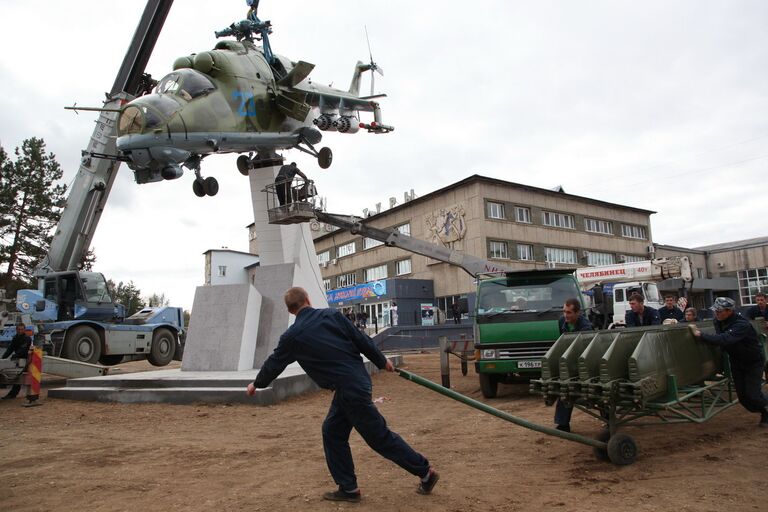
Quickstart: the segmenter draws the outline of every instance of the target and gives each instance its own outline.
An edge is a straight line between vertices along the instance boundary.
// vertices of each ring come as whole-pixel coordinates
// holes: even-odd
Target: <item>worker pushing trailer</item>
[[[605,427],[596,439],[539,425],[499,410],[401,369],[397,370],[401,377],[487,413],[526,428],[574,442],[592,446],[597,457],[621,465],[633,464],[637,454],[637,447],[631,436],[618,431],[619,427],[688,422],[703,423],[738,402],[731,375],[727,356],[718,348],[707,345],[697,340],[688,326],[672,325],[615,330],[566,333],[559,338],[542,359],[542,379],[531,380],[531,391],[544,397],[546,403],[550,405],[559,399],[604,422]],[[765,324],[754,322],[755,327],[765,348],[766,333]]]

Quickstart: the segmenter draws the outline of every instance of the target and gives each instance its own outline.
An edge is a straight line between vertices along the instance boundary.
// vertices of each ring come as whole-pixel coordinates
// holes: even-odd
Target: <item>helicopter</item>
[[[174,62],[173,71],[160,80],[152,92],[132,100],[120,108],[116,143],[119,156],[134,171],[137,184],[177,179],[182,176],[185,168],[195,171],[193,190],[198,197],[213,196],[218,192],[218,183],[213,177],[203,178],[201,174],[201,159],[215,153],[240,153],[236,167],[246,177],[251,170],[280,164],[283,160],[275,151],[296,149],[314,156],[323,170],[332,164],[333,154],[330,148],[316,149],[325,131],[351,135],[362,129],[370,133],[383,134],[394,130],[393,126],[383,124],[380,106],[376,100],[387,95],[373,95],[373,77],[370,96],[360,96],[361,75],[365,72],[384,74],[372,57],[368,64],[357,61],[349,89],[345,91],[313,82],[309,76],[315,65],[300,60],[296,62],[272,52],[269,38],[272,28],[270,21],[262,21],[254,15],[215,33],[217,38],[235,37],[219,41],[212,50],[181,57]],[[360,112],[373,112],[373,122],[361,122]]]

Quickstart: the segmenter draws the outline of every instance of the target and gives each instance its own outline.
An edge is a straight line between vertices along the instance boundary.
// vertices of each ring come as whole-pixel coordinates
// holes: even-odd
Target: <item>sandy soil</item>
[[[379,406],[392,428],[428,457],[442,477],[432,496],[416,495],[416,479],[373,452],[353,433],[352,446],[364,499],[359,505],[324,502],[320,494],[334,488],[323,459],[320,427],[332,395],[325,390],[265,408],[240,405],[173,406],[148,404],[130,405],[87,403],[50,399],[37,408],[21,408],[22,400],[0,402],[0,511],[149,511],[385,510],[464,511],[546,510],[681,511],[765,510],[768,491],[766,472],[767,430],[757,428],[757,417],[736,406],[705,425],[667,425],[631,429],[641,452],[635,465],[620,467],[597,461],[588,447],[535,433],[481,413],[389,373],[374,376],[374,397],[386,397]],[[527,385],[501,386],[501,397],[487,402],[511,413],[550,425],[553,410],[527,392]],[[405,368],[439,382],[438,354],[407,355]],[[453,388],[480,399],[479,385],[471,367],[468,377],[461,377],[454,362]],[[595,434],[600,426],[590,418],[576,412],[573,423],[574,431]],[[125,364],[124,369],[152,369],[144,362]]]

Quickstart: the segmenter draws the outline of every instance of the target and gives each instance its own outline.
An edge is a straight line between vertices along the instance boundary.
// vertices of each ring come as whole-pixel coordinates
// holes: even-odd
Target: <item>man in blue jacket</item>
[[[312,309],[306,289],[295,287],[286,291],[284,299],[288,311],[297,316],[294,324],[282,335],[276,348],[264,363],[254,382],[248,385],[247,394],[254,396],[256,388],[265,388],[290,364],[297,361],[311,379],[322,388],[334,390],[335,394],[322,428],[324,450],[327,465],[339,489],[324,494],[324,500],[359,502],[361,497],[356,478],[349,442],[350,431],[355,428],[368,445],[380,454],[421,479],[417,490],[418,494],[429,494],[440,477],[424,456],[414,450],[397,434],[391,431],[371,399],[372,383],[361,357],[361,353],[380,369],[394,371],[393,365],[366,334],[358,330],[337,309]]]
[[[752,320],[759,319],[763,319],[768,321],[768,307],[766,294],[762,292],[758,292],[755,296],[756,305],[751,306],[746,312],[746,316]]]
[[[563,314],[558,321],[559,330],[561,334],[579,331],[589,331],[594,329],[591,324],[581,313],[581,305],[577,299],[573,298],[568,298],[564,304],[563,309]],[[571,432],[570,421],[573,410],[573,405],[567,405],[558,398],[556,403],[554,419],[557,429],[562,431]]]
[[[660,325],[661,321],[657,310],[653,308],[644,305],[644,297],[639,293],[633,293],[629,299],[630,311],[625,312],[625,321],[626,327],[633,327],[653,325]]]
[[[707,343],[721,347],[729,356],[732,377],[739,401],[746,410],[761,414],[760,427],[768,427],[768,398],[762,392],[762,377],[765,361],[763,348],[758,339],[757,333],[748,320],[735,313],[735,303],[732,299],[725,297],[718,297],[711,308],[715,315],[714,325],[716,334],[702,333],[699,329],[694,330],[694,335]]]

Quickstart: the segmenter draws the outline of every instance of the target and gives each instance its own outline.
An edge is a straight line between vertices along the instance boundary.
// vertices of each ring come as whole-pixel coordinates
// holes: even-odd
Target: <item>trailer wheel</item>
[[[498,381],[494,375],[485,373],[480,373],[479,376],[480,384],[482,395],[486,398],[495,398],[497,395],[498,385]]]
[[[607,462],[611,460],[609,456],[607,448],[600,448],[594,447],[593,450],[595,456],[598,460]],[[610,441],[611,437],[609,429],[605,428],[599,432],[596,438],[599,441],[607,443]]]
[[[64,345],[64,353],[66,358],[76,361],[96,364],[101,356],[102,348],[101,338],[95,329],[86,325],[81,325],[74,328],[67,332]]]
[[[637,447],[632,437],[621,433],[617,433],[608,440],[607,450],[608,456],[611,462],[617,465],[627,465],[631,464],[635,461],[637,453]]]
[[[165,366],[170,363],[175,353],[177,341],[174,333],[168,329],[164,328],[159,328],[154,331],[151,347],[148,356],[148,361],[155,366]]]
[[[113,355],[102,355],[99,359],[99,363],[106,366],[111,366],[119,364],[123,359],[124,356],[121,354],[117,354]]]

